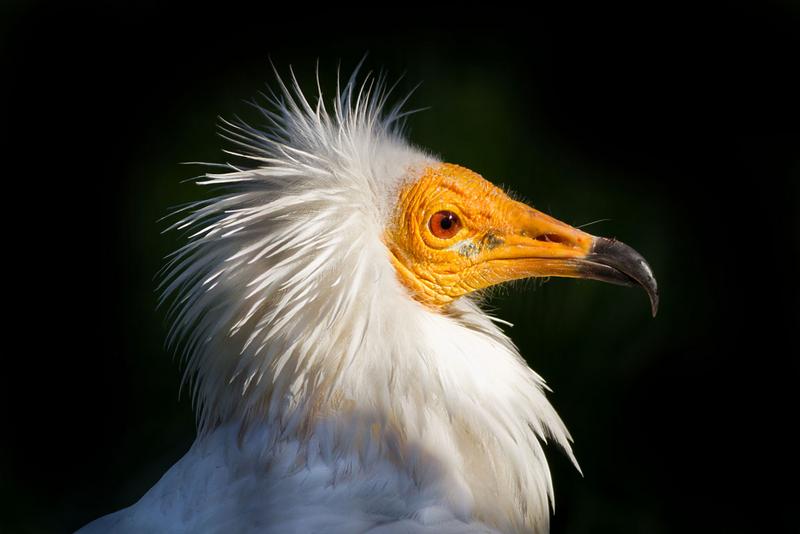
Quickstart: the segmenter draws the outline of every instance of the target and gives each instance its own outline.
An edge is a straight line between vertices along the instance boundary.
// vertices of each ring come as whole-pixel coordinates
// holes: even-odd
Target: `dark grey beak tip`
[[[651,306],[652,317],[656,317],[659,305],[659,294],[657,282],[648,263],[633,249],[628,247],[635,254],[640,257],[635,261],[640,263],[638,270],[632,269],[630,273],[623,271],[647,292]]]
[[[645,259],[631,247],[617,240],[604,238],[596,238],[592,251],[587,257],[581,268],[584,275],[589,278],[627,286],[639,285],[647,292],[651,305],[652,317],[656,316],[659,305],[659,295],[657,282],[649,265]]]

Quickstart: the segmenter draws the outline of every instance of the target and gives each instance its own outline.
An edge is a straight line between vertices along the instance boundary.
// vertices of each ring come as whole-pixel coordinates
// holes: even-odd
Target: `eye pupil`
[[[462,227],[460,219],[455,213],[448,211],[439,211],[432,216],[429,223],[430,229],[433,235],[441,239],[448,239],[456,235]]]

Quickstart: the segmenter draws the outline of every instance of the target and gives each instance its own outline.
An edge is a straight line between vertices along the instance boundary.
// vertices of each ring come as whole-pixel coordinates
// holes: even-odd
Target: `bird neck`
[[[470,516],[504,531],[540,530],[549,520],[548,502],[552,493],[549,469],[539,440],[551,436],[571,455],[567,431],[543,393],[544,382],[528,368],[512,344],[487,315],[469,300],[457,301],[445,310],[433,311],[410,299],[393,277],[391,284],[384,284],[387,273],[373,273],[379,292],[361,292],[345,313],[311,344],[290,351],[278,344],[264,348],[264,358],[271,358],[266,374],[240,392],[231,387],[230,411],[219,421],[242,420],[242,433],[266,425],[270,430],[269,448],[288,442],[301,442],[300,451],[317,446],[321,456],[332,460],[357,457],[365,472],[388,461],[413,479],[416,486],[433,491]],[[307,320],[297,315],[294,320],[302,324]],[[308,457],[301,452],[298,461]]]

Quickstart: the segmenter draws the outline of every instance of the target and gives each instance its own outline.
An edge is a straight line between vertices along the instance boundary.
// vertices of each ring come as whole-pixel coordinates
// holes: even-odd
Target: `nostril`
[[[563,237],[556,234],[547,233],[537,236],[535,239],[539,241],[558,243],[563,243],[566,241]]]

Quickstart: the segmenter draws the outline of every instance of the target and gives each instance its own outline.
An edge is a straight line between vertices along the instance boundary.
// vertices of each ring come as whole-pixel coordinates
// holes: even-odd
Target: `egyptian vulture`
[[[591,236],[514,199],[475,172],[409,144],[402,131],[405,114],[400,105],[388,106],[389,93],[381,79],[352,77],[327,104],[320,91],[309,100],[293,76],[288,84],[278,77],[277,88],[259,108],[267,127],[257,129],[242,122],[224,123],[223,130],[246,165],[228,165],[199,179],[217,195],[183,208],[173,228],[187,233],[187,242],[169,258],[161,288],[165,301],[171,302],[169,338],[185,355],[185,376],[198,416],[198,435],[190,450],[134,505],[90,523],[79,532],[304,533],[383,533],[547,532],[553,494],[552,482],[542,443],[552,439],[574,461],[569,432],[545,396],[545,381],[530,369],[494,318],[481,309],[475,296],[488,287],[526,277],[574,277],[644,287],[656,312],[658,289],[650,267],[638,253],[619,241]]]

